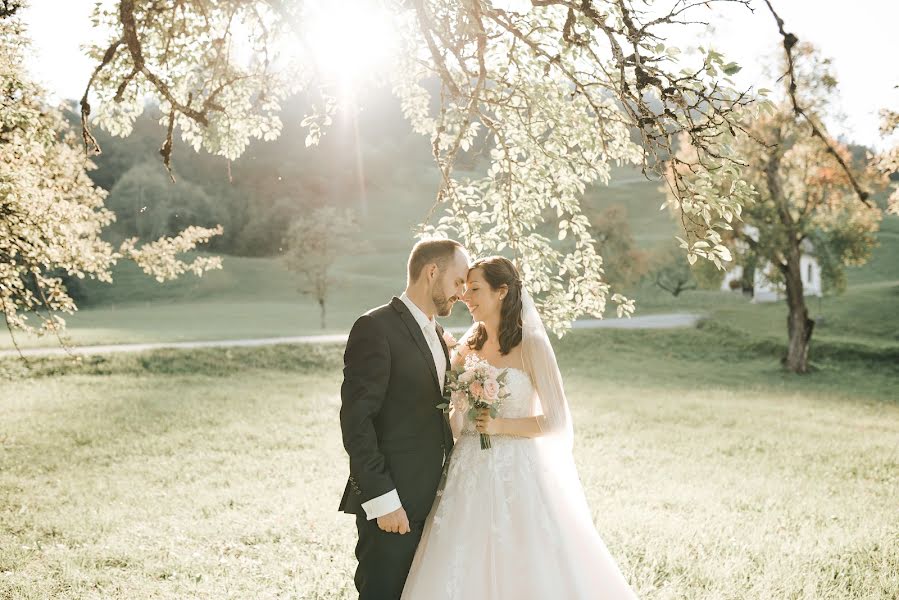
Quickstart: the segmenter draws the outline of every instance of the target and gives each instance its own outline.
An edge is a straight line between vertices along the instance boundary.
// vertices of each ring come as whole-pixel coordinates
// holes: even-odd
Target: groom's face
[[[462,251],[456,251],[452,259],[447,263],[445,268],[436,279],[432,291],[432,300],[438,316],[445,317],[450,315],[453,305],[460,300],[465,290],[465,284],[469,266],[468,258]]]

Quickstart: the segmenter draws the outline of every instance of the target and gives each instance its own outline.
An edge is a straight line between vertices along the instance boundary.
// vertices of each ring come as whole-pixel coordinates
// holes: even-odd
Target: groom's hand
[[[409,521],[404,508],[400,508],[377,519],[377,523],[380,529],[386,532],[404,534],[411,532]]]

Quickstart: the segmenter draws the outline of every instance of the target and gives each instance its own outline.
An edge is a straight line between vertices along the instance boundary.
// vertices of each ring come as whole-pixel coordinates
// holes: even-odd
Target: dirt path
[[[70,352],[82,355],[136,352],[167,348],[182,349],[231,347],[251,347],[284,344],[337,343],[346,341],[347,334],[334,334],[330,335],[318,335],[283,337],[198,341],[166,342],[83,346],[73,347]],[[637,316],[630,319],[588,319],[575,322],[573,328],[580,329],[612,328],[617,329],[663,329],[695,326],[702,315],[682,313]],[[67,354],[67,349],[59,347],[22,349],[24,356],[58,356]],[[1,350],[0,357],[17,356],[16,350]],[[453,333],[461,333],[465,329],[449,328]]]

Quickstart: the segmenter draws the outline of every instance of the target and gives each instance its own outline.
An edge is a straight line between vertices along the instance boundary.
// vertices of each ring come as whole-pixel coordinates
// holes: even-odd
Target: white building
[[[823,293],[821,277],[821,268],[816,258],[809,253],[814,249],[809,240],[804,240],[801,247],[803,252],[800,259],[800,266],[804,293],[806,297],[813,296],[821,297]],[[761,268],[757,268],[753,276],[753,302],[773,302],[782,300],[786,297],[784,285],[770,281],[769,274],[774,272],[775,267],[769,261]],[[738,265],[727,271],[721,285],[721,289],[725,291],[732,291],[731,282],[741,280],[743,276],[743,267]],[[748,225],[744,225],[744,231],[754,239],[758,239],[758,229]]]

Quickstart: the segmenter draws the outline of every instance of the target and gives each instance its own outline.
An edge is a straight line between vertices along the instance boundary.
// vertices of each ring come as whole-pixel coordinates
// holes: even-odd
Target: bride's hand
[[[501,429],[501,419],[495,419],[490,416],[488,409],[480,409],[475,421],[475,427],[479,433],[491,435],[497,435],[502,433]]]

